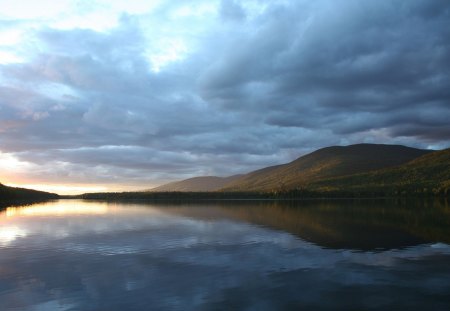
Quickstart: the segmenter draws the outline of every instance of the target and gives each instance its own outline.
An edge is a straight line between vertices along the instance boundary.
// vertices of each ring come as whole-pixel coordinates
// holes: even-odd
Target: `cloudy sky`
[[[450,2],[446,0],[348,0],[344,1],[324,0],[182,0],[116,0],[0,0],[0,182],[66,193],[89,191],[144,189],[169,181],[200,175],[230,175],[292,160],[303,154],[325,146],[366,142],[397,144],[426,148],[442,149],[450,146]]]

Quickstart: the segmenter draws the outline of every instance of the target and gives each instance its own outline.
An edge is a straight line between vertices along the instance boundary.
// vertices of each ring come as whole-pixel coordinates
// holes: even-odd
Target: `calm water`
[[[187,204],[140,204],[85,202],[68,200],[27,206],[3,207],[0,212],[0,310],[229,310],[386,310],[391,309],[416,310],[450,310],[450,206],[444,202],[326,201],[306,201],[298,203],[251,202]]]

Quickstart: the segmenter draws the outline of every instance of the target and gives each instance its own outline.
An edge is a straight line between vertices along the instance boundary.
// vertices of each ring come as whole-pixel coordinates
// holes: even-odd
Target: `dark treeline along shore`
[[[58,199],[59,195],[52,193],[22,188],[13,187],[9,187],[4,185],[0,183],[0,201],[18,201],[25,200],[40,201],[45,200]]]
[[[59,195],[52,193],[22,188],[14,187],[9,187],[4,185],[0,183],[0,211],[8,207],[17,206],[22,206],[30,204],[59,199],[60,197]]]
[[[294,190],[267,192],[223,192],[219,191],[215,192],[116,192],[94,193],[89,193],[73,196],[60,196],[60,198],[73,199],[100,200],[115,200],[122,201],[132,200],[155,201],[191,201],[204,200],[208,201],[227,200],[293,200],[323,198],[381,198],[405,197],[428,198],[437,197],[450,198],[450,192],[421,192],[421,190],[413,188],[409,189],[405,188],[401,188],[393,191],[386,189],[386,191],[378,190],[356,191],[329,191],[325,192],[301,190]]]
[[[412,148],[398,145],[356,144],[358,145],[326,147],[301,157],[289,163],[265,168],[245,174],[226,177],[202,176],[174,182],[144,191],[126,192],[90,193],[74,196],[59,196],[55,194],[0,185],[0,200],[23,199],[39,199],[76,198],[96,200],[218,200],[249,199],[295,199],[323,197],[328,198],[381,197],[450,197],[450,149],[437,151]]]

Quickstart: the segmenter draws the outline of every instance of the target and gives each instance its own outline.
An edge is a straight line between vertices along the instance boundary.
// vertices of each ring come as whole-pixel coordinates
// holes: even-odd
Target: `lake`
[[[22,206],[3,206],[0,211],[0,310],[121,310],[385,310],[390,309],[413,310],[450,310],[450,205],[444,201],[362,200],[308,200],[296,202],[254,201],[233,201],[190,203],[116,203],[61,200]]]

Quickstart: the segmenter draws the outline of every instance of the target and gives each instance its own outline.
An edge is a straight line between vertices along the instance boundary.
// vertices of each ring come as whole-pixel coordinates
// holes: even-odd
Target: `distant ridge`
[[[374,171],[388,168],[404,164],[421,156],[428,154],[433,151],[397,145],[369,144],[357,144],[346,146],[335,146],[323,148],[301,157],[289,163],[265,168],[246,174],[222,188],[223,191],[262,191],[287,190],[307,187],[311,184],[320,180],[346,176]]]
[[[191,178],[179,181],[172,182],[161,186],[150,189],[149,191],[164,192],[203,192],[216,191],[222,188],[228,184],[234,181],[243,175],[234,175],[229,177],[205,176]]]

